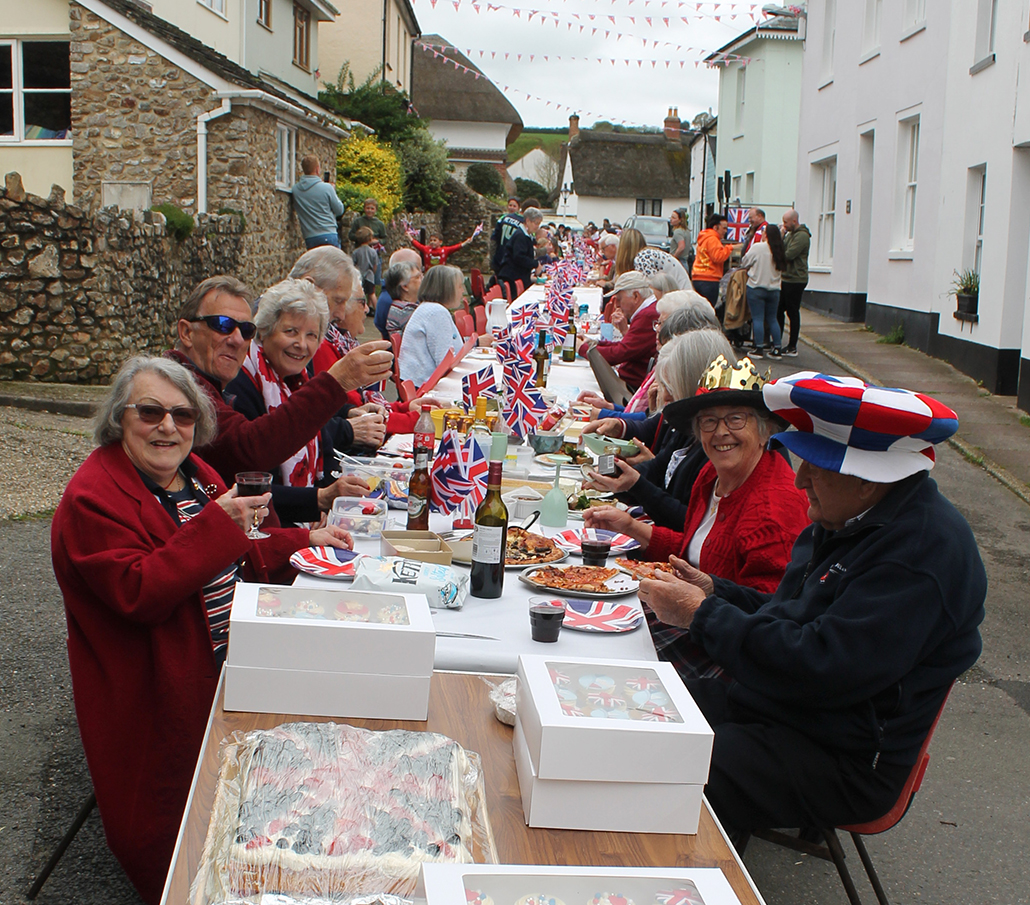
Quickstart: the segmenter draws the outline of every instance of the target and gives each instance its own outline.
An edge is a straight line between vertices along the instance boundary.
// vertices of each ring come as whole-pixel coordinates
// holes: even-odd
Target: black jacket
[[[734,680],[728,692],[733,720],[782,723],[831,749],[899,765],[912,765],[952,681],[977,661],[982,646],[978,627],[983,618],[987,579],[971,528],[924,471],[902,481],[863,518],[834,533],[812,524],[794,544],[791,563],[775,593],[770,596],[716,577],[714,594],[701,603],[689,633]]]
[[[530,284],[536,264],[534,239],[521,226],[512,235],[510,239],[503,247],[500,258],[500,264],[496,272],[499,279],[513,283],[517,280],[521,280],[524,288]]]
[[[506,213],[497,220],[491,238],[494,247],[494,251],[491,258],[491,267],[496,273],[501,263],[502,251],[510,238],[519,228],[523,221],[523,217],[517,213]]]

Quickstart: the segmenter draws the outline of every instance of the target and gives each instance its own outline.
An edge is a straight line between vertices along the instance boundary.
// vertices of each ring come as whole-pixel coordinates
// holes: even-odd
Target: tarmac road
[[[1030,860],[1027,856],[1030,819],[1030,664],[1027,581],[1030,568],[1030,507],[949,448],[941,448],[934,477],[971,523],[986,563],[990,583],[982,660],[955,687],[931,748],[931,764],[922,788],[905,820],[891,832],[867,841],[892,903],[1030,903]],[[50,566],[48,518],[0,523],[0,720],[0,905],[26,902],[25,891],[91,789],[74,717],[66,654],[63,606]],[[29,497],[0,492],[0,513],[36,512],[53,506],[63,478],[88,451],[83,420],[0,409],[0,465],[11,488],[25,481],[35,485]],[[106,847],[99,818],[94,811],[36,901],[42,905],[127,905],[140,901]],[[833,865],[752,839],[744,859],[768,905],[835,905],[846,901]],[[798,359],[775,363],[776,376],[808,368],[838,373],[840,369],[802,345]],[[874,900],[862,876],[855,877],[864,900]],[[862,869],[847,840],[843,846],[859,875]]]

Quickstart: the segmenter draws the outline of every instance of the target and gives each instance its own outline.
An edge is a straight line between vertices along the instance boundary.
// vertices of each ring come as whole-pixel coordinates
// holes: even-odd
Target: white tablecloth
[[[515,673],[519,654],[632,659],[653,661],[657,659],[646,624],[632,632],[607,634],[579,632],[563,628],[555,644],[534,642],[531,637],[528,609],[530,596],[542,596],[541,592],[518,580],[518,570],[508,570],[505,575],[503,594],[500,598],[488,600],[469,596],[461,610],[432,610],[436,631],[483,635],[499,639],[495,641],[477,639],[437,637],[435,663],[436,669],[501,674]],[[300,574],[294,584],[305,587],[347,587],[338,582]],[[379,556],[381,541],[355,538],[355,550]],[[442,531],[450,527],[451,517],[433,513],[430,517],[431,530]],[[619,602],[638,604],[636,596],[618,598]],[[573,554],[566,563],[581,564],[581,558]],[[452,568],[467,574],[469,567],[456,564]],[[556,529],[541,528],[541,533],[552,534]],[[391,510],[391,515],[403,519],[402,513]]]

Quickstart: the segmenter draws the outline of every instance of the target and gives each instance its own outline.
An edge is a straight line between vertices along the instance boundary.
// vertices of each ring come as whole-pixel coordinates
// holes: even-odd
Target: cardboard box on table
[[[318,589],[251,583],[237,583],[230,621],[230,637],[226,663],[224,709],[229,710],[365,718],[426,720],[435,649],[435,630],[425,594],[387,594],[357,591],[342,583],[339,588]],[[337,603],[351,606],[346,619],[337,616]],[[366,621],[386,618],[402,619],[398,622]],[[276,599],[281,606],[267,603]]]
[[[623,660],[600,660],[567,657],[523,656],[519,659],[514,754],[526,821],[529,826],[633,832],[696,833],[703,789],[707,779],[714,734],[670,663]],[[612,684],[608,698],[578,681],[584,676],[596,676],[600,685]],[[664,702],[661,707],[647,707],[649,698]],[[589,695],[599,699],[599,704],[588,704]],[[563,703],[559,696],[563,691],[568,700]]]
[[[626,867],[423,863],[414,896],[428,905],[447,905],[491,901],[497,905],[508,905],[528,895],[551,897],[570,905],[579,905],[603,894],[620,895],[640,905],[741,905],[739,900],[720,868]]]

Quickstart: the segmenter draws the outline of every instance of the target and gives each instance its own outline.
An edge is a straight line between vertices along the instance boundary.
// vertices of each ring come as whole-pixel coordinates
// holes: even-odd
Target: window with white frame
[[[912,29],[925,24],[926,16],[926,0],[904,0],[903,23],[903,30],[908,31]]]
[[[746,67],[742,64],[737,67],[736,81],[735,112],[735,130],[738,134],[742,132],[744,127],[744,114],[746,95]]]
[[[879,49],[881,41],[881,24],[883,4],[883,0],[866,0],[865,19],[863,33],[862,50],[863,54],[869,54]]]
[[[983,238],[985,222],[986,176],[986,165],[969,169],[970,196],[971,206],[968,219],[969,237],[972,252],[971,261],[972,270],[981,275]]]
[[[818,192],[819,206],[817,220],[815,255],[815,264],[830,266],[833,262],[835,231],[835,223],[837,159],[834,157],[815,163],[815,185]]]
[[[47,141],[66,141],[71,139],[71,103],[69,45],[68,41],[31,41],[11,40],[0,42],[0,142]]]
[[[750,172],[745,175],[745,184],[743,201],[747,204],[750,204],[754,202],[755,172]]]
[[[296,170],[296,130],[278,122],[276,129],[276,173],[275,177],[276,187],[280,189],[288,189],[292,186]]]
[[[731,199],[740,204],[741,198],[741,176],[732,176],[732,188]]]
[[[826,0],[824,10],[824,21],[821,72],[822,80],[828,80],[832,78],[833,74],[836,19],[836,0]]]
[[[896,171],[896,191],[893,245],[895,250],[910,251],[914,248],[917,194],[920,128],[920,120],[919,115],[899,120]]]
[[[977,11],[977,22],[974,55],[974,64],[985,60],[994,53],[995,47],[996,24],[998,12],[998,0],[979,0]]]
[[[226,0],[197,0],[200,4],[223,16],[226,16]]]

